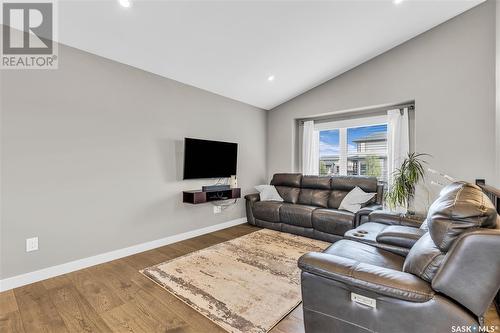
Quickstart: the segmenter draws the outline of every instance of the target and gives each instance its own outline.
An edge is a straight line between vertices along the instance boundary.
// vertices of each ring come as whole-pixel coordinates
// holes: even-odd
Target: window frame
[[[375,116],[358,118],[326,122],[319,122],[315,123],[315,130],[319,131],[334,130],[342,128],[362,127],[380,125],[387,124],[387,115],[382,115],[380,116]]]

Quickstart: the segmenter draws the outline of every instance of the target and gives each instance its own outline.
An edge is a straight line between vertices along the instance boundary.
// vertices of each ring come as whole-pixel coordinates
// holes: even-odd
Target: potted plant
[[[385,196],[385,200],[389,207],[389,208],[394,209],[398,207],[402,207],[406,209],[406,214],[415,214],[410,209],[415,193],[415,186],[424,178],[424,164],[427,162],[422,158],[429,155],[424,153],[416,153],[414,152],[407,155],[400,168],[395,171],[392,175],[393,179],[392,185],[387,192]]]

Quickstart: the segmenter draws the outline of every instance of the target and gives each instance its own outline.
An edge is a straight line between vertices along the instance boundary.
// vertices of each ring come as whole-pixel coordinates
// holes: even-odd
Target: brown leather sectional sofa
[[[271,182],[284,200],[283,202],[271,201],[260,201],[259,194],[252,194],[245,196],[248,222],[254,225],[322,240],[333,242],[342,239],[345,232],[368,220],[368,213],[382,208],[383,192],[383,186],[379,185],[375,177],[355,176],[333,176],[329,177],[305,176],[301,174],[280,173],[274,175]],[[338,209],[343,198],[356,186],[360,187],[363,191],[377,193],[373,201],[368,204],[356,214],[343,210]]]
[[[445,187],[430,208],[424,224],[401,216],[375,212],[371,214],[370,221],[347,233],[346,238],[335,243],[322,253],[308,253],[299,259],[299,266],[302,271],[301,280],[305,329],[307,333],[334,332],[385,332],[389,333],[412,332],[494,332],[495,328],[485,327],[484,316],[500,286],[500,228],[499,217],[493,205],[479,187],[465,182],[456,182]]]

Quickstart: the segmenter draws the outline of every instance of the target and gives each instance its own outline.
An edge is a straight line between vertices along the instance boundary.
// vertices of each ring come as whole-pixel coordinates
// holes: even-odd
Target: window
[[[336,175],[340,174],[339,163],[340,156],[339,143],[339,129],[332,130],[320,131],[320,155],[319,175]]]
[[[318,124],[317,129],[320,135],[319,172],[320,175],[364,175],[377,177],[379,181],[385,184],[387,181],[387,124],[385,118],[375,117],[369,118]]]

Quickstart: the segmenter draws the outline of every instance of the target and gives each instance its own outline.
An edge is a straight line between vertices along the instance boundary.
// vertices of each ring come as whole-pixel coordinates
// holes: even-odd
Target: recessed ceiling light
[[[267,80],[270,81],[274,81],[275,77],[274,75],[269,75],[271,76],[268,76]]]
[[[404,0],[393,0],[393,3],[397,5],[398,4],[402,3]]]
[[[131,5],[131,0],[119,0],[119,2],[122,7],[129,8]]]

